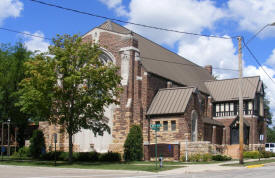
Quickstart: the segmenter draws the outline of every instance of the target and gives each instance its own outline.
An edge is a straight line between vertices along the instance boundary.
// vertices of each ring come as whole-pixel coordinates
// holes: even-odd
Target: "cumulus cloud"
[[[27,49],[34,52],[36,51],[41,52],[47,52],[48,48],[48,47],[50,44],[49,42],[44,40],[43,38],[39,38],[25,35],[25,39],[26,39],[24,43]],[[32,34],[32,35],[44,37],[44,34],[42,32],[38,31]],[[29,32],[24,32],[30,34],[32,33]]]
[[[266,63],[274,68],[275,68],[275,49],[273,49],[272,53],[268,59]]]
[[[117,15],[120,16],[128,16],[128,11],[127,13],[126,9],[124,5],[122,5],[122,0],[99,0],[100,2],[104,4],[110,9],[114,9]]]
[[[212,29],[216,21],[224,16],[223,11],[215,6],[214,2],[209,0],[202,1],[194,0],[164,0],[160,1],[150,0],[132,0],[129,5],[129,21],[137,23],[146,24],[181,31],[193,32],[198,33],[202,32],[204,28]],[[166,32],[143,28],[131,25],[125,26],[159,43],[171,45],[180,40],[183,36],[182,34],[178,34],[171,32]]]
[[[15,18],[20,16],[20,13],[23,8],[23,3],[18,0],[1,0],[0,5],[0,25],[2,24],[5,19],[9,17],[13,17]]]
[[[219,68],[234,69],[238,69],[238,57],[236,53],[237,51],[231,39],[225,40],[226,39],[214,38],[199,37],[197,40],[193,40],[192,42],[186,42],[184,41],[180,42],[179,47],[178,54],[186,58],[199,65],[205,66],[206,65],[213,65],[213,67]],[[214,70],[214,75],[218,76],[219,79],[229,78],[232,77],[236,77],[238,73],[236,71],[224,70],[220,70],[216,69],[218,70]]]
[[[270,106],[269,104],[272,113],[274,114],[272,115],[275,116],[275,94],[274,96],[275,89],[275,85],[270,79],[264,72],[263,70],[254,66],[250,65],[244,68],[244,76],[260,76],[264,83],[267,87],[265,90],[265,94],[266,94],[269,101],[270,101]],[[275,69],[264,65],[263,67],[265,71],[270,75],[274,82],[275,80]],[[275,119],[273,116],[273,124],[274,126],[275,120]]]
[[[260,29],[264,26],[271,23],[275,22],[275,1],[273,0],[229,0],[228,3],[228,10],[231,15],[239,24],[241,30],[246,30],[251,32],[254,33]],[[268,36],[272,36],[275,37],[275,29],[273,28],[266,28],[260,35],[260,37]]]

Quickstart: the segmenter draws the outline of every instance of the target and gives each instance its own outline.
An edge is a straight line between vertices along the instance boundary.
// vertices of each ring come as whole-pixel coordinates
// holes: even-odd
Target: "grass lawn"
[[[245,162],[245,160],[243,165],[238,164],[240,163],[228,164],[224,164],[221,166],[238,166],[236,167],[242,166],[240,167],[252,165],[263,164],[275,162],[275,159],[269,159],[265,160],[255,161]]]
[[[171,165],[169,165],[165,166],[165,163],[163,168],[156,168],[155,164],[136,165],[137,163],[138,162],[124,163],[107,163],[97,162],[93,163],[85,162],[74,162],[73,164],[69,164],[66,162],[62,161],[58,161],[56,167],[61,168],[70,168],[91,169],[96,169],[117,170],[126,170],[143,171],[156,172],[169,170],[179,168],[184,166],[169,164]],[[8,160],[0,161],[1,166],[2,165],[9,165],[26,166],[55,167],[53,161],[47,161],[27,160],[10,160],[12,159]],[[141,162],[138,163],[141,164]]]

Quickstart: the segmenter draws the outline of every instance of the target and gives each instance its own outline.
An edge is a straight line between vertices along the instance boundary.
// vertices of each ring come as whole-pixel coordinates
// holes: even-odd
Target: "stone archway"
[[[191,113],[191,141],[195,142],[196,140],[197,142],[198,136],[198,114],[196,110],[193,110]]]

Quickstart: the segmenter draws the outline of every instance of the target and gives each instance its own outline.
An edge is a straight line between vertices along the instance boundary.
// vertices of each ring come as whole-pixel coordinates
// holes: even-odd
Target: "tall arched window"
[[[193,110],[191,114],[191,141],[197,141],[198,125],[198,114],[196,110]]]
[[[104,64],[111,63],[109,62],[116,64],[116,62],[115,57],[111,54],[113,53],[111,53],[105,49],[104,48],[100,48],[100,49],[102,52],[99,57],[99,58]]]

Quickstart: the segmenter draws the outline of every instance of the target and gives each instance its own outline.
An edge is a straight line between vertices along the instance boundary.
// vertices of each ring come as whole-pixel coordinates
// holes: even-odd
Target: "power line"
[[[152,58],[144,56],[139,56],[139,57],[144,59],[157,61],[162,62],[171,63],[175,64],[191,66],[196,67],[203,68],[203,66],[201,66],[194,64],[184,64],[180,62],[166,61],[168,60],[158,59]],[[30,33],[21,32],[16,30],[5,28],[1,28],[0,26],[0,29],[15,33],[23,34],[26,35],[39,38],[44,39],[50,40],[52,39],[45,37],[36,35],[28,34]],[[237,69],[221,68],[216,67],[212,67],[213,69],[220,70],[237,71],[238,71]],[[123,55],[131,56],[132,55],[124,54]],[[120,52],[115,52],[118,53]]]
[[[37,35],[29,34],[31,33],[21,32],[16,30],[5,28],[0,27],[1,30],[3,30],[11,32],[25,35],[39,38],[43,39],[52,40],[49,38]]]
[[[195,33],[189,32],[181,31],[170,29],[154,26],[147,25],[143,24],[126,21],[114,18],[111,18],[106,16],[100,15],[93,13],[86,12],[74,9],[61,6],[55,4],[47,3],[42,1],[36,0],[28,0],[30,1],[44,5],[53,7],[77,13],[91,16],[108,20],[116,21],[119,22],[143,27],[148,28],[165,31],[178,33],[190,35],[208,37],[215,38],[228,39],[232,39],[237,37],[230,37],[218,36],[202,34]]]
[[[252,57],[256,62],[257,64],[264,72],[275,85],[275,82],[272,78],[266,71],[263,67],[261,63],[259,61],[254,54],[247,45],[245,41],[243,40],[242,40],[244,44],[244,45]]]

